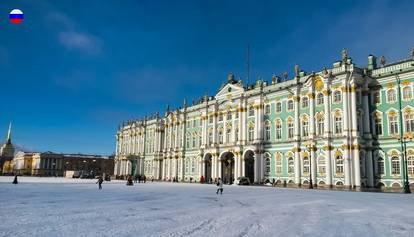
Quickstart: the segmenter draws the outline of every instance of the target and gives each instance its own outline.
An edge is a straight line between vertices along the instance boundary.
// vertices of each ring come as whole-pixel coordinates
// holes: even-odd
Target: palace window
[[[322,105],[324,102],[324,97],[323,93],[318,93],[317,96],[317,105]]]
[[[373,92],[373,103],[376,104],[377,104],[381,103],[380,92],[381,91],[376,90],[378,91]]]
[[[213,122],[213,116],[211,114],[209,117],[209,123],[212,124]]]
[[[201,146],[202,144],[202,137],[201,132],[198,137],[198,146]]]
[[[320,136],[324,134],[324,118],[325,117],[321,116],[317,118],[317,135],[321,135]]]
[[[282,172],[281,168],[282,166],[281,162],[281,158],[279,154],[277,155],[276,156],[276,168],[275,172],[277,176],[277,174],[281,175],[281,170]]]
[[[270,104],[266,104],[265,107],[265,113],[266,115],[270,115],[271,111],[271,109]]]
[[[382,135],[382,118],[379,116],[381,115],[377,116],[374,118],[375,128],[376,135]]]
[[[235,113],[235,119],[238,119],[239,117],[239,112],[237,110]]]
[[[391,89],[387,91],[387,99],[389,103],[392,103],[396,101],[396,91],[395,89]]]
[[[266,141],[270,141],[271,137],[271,123],[267,121],[265,125],[265,139]]]
[[[302,136],[304,137],[308,137],[309,133],[308,130],[309,132],[309,121],[308,123],[307,119],[303,119],[302,124]]]
[[[393,156],[391,159],[391,173],[395,175],[398,174],[400,174],[400,164],[399,157]]]
[[[191,135],[187,134],[186,139],[186,147],[190,147],[190,136]]]
[[[223,144],[223,131],[220,129],[218,133],[219,143],[219,144]]]
[[[227,112],[226,118],[227,120],[231,120],[232,119],[232,115],[231,112]]]
[[[289,157],[288,160],[288,173],[291,174],[294,172],[294,159],[291,157]]]
[[[189,173],[190,160],[187,158],[185,161],[185,172],[188,173]]]
[[[248,114],[248,116],[254,116],[254,108],[252,105],[249,109]]]
[[[192,146],[193,148],[196,147],[196,137],[197,136],[193,135],[192,140]]]
[[[407,113],[404,115],[405,125],[405,132],[414,132],[414,113]]]
[[[294,109],[294,105],[293,100],[288,100],[287,103],[287,109],[290,111]]]
[[[335,133],[337,134],[341,134],[342,132],[342,117],[340,116],[335,116],[335,122],[334,120],[335,128]]]
[[[282,137],[281,130],[282,132],[282,124],[280,120],[277,120],[276,123],[276,140],[280,140]]]
[[[226,141],[227,143],[231,142],[231,128],[227,128],[226,131]]]
[[[309,157],[304,157],[303,160],[303,173],[309,173],[310,165]]]
[[[208,144],[211,145],[213,144],[213,132],[210,130],[208,133]]]
[[[335,91],[333,95],[334,101],[336,103],[342,102],[341,101],[342,99],[342,95],[341,91],[337,90],[338,91]]]
[[[407,165],[408,175],[414,175],[414,155],[409,155],[407,158]]]
[[[410,86],[407,86],[403,88],[403,99],[406,100],[410,100],[412,97],[412,91]]]
[[[309,98],[307,97],[303,97],[302,100],[302,108],[307,108],[309,105]]]
[[[336,174],[339,175],[343,174],[344,170],[344,161],[342,155],[338,155],[336,158]]]
[[[248,131],[248,139],[249,141],[253,141],[254,137],[254,126],[249,126]]]
[[[289,121],[288,124],[288,138],[291,139],[294,137],[294,125],[292,121]]]
[[[238,141],[239,139],[239,130],[236,126],[235,131],[235,140]]]
[[[385,173],[385,166],[384,159],[381,157],[379,157],[377,161],[377,174],[380,175],[384,175]]]
[[[269,156],[270,155],[266,155],[265,162],[265,176],[268,177],[270,176],[271,168],[271,160]]]
[[[197,125],[197,120],[195,118],[193,121],[193,127],[196,127]]]
[[[218,121],[223,121],[223,115],[221,112],[218,117]]]
[[[325,158],[326,157],[320,156],[319,156],[317,160],[318,164],[318,172],[319,174],[323,174],[326,173]]]
[[[276,102],[275,106],[276,108],[275,109],[277,113],[281,112],[281,106],[282,108],[281,102]]]
[[[399,129],[398,127],[398,123],[397,116],[395,115],[389,115],[388,119],[389,121],[389,133],[392,134],[398,134]]]
[[[192,158],[191,167],[191,171],[193,174],[196,170],[196,158]]]

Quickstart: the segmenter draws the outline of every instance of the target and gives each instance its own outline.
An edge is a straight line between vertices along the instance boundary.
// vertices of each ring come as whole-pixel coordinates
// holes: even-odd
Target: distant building
[[[15,149],[12,143],[11,142],[11,122],[8,130],[7,143],[1,146],[0,151],[0,174],[4,174],[11,173],[12,171],[12,166],[11,164],[14,156],[15,150]]]
[[[81,174],[89,174],[98,175],[107,174],[112,175],[114,168],[114,161],[113,157],[95,155],[73,154],[64,154],[49,152],[18,152],[14,157],[12,164],[14,174],[38,176],[64,176],[67,171],[77,171]]]

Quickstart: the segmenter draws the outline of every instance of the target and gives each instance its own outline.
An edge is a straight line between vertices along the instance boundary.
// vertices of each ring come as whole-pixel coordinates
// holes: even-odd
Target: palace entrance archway
[[[209,153],[207,153],[204,158],[204,166],[205,182],[209,183],[211,182],[212,172],[212,155]]]
[[[245,169],[245,175],[248,179],[249,178],[250,183],[254,183],[254,152],[250,150],[246,151],[246,152],[244,156],[245,166],[246,167],[242,167]]]
[[[223,153],[220,159],[221,161],[222,168],[222,172],[221,176],[223,181],[223,183],[229,184],[233,184],[234,180],[235,163],[234,158],[234,154],[231,152],[225,152],[227,153]]]

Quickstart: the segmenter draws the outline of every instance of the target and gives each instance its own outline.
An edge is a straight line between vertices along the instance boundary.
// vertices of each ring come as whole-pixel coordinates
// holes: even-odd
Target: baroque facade
[[[252,182],[259,183],[274,179],[278,183],[285,183],[293,185],[307,185],[312,177],[313,184],[318,186],[365,187],[401,187],[404,173],[403,150],[406,150],[408,176],[412,184],[414,180],[414,146],[410,139],[414,130],[414,52],[411,58],[387,65],[381,57],[381,65],[377,65],[376,56],[368,56],[368,66],[361,68],[355,65],[344,50],[340,61],[335,62],[332,68],[308,75],[295,66],[295,77],[289,80],[286,73],[283,80],[273,75],[271,84],[259,79],[254,85],[244,85],[231,74],[215,96],[206,96],[189,106],[184,101],[184,106],[173,111],[167,110],[164,116],[153,116],[138,120],[124,122],[117,131],[116,140],[115,175],[134,175],[139,174],[161,180],[169,180],[176,178],[180,181],[200,180],[201,175],[208,180],[220,177],[226,182],[237,182],[237,177],[248,177]],[[399,139],[403,135],[407,150]]]

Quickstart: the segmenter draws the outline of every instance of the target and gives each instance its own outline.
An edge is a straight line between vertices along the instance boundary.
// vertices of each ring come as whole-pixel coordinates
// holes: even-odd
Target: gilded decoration
[[[329,96],[331,93],[331,91],[329,90],[324,90],[323,93],[325,96]]]
[[[394,87],[394,83],[387,83],[386,87],[389,89],[395,88]]]
[[[323,89],[324,85],[323,81],[321,77],[321,76],[318,75],[314,77],[314,80],[315,88],[317,91],[321,91]]]
[[[401,81],[401,85],[405,86],[409,86],[411,84],[410,81],[406,80],[405,79],[402,83]]]
[[[314,99],[315,98],[315,94],[313,93],[308,93],[307,95],[310,99]]]

